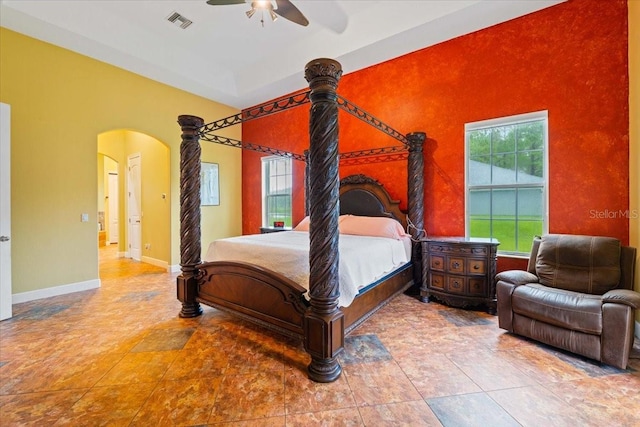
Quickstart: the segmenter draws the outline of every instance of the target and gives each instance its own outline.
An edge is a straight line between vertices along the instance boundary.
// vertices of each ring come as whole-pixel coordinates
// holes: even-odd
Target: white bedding
[[[216,240],[210,244],[204,261],[240,261],[255,264],[276,271],[307,289],[309,281],[309,232],[293,231],[282,232],[240,236]],[[409,237],[399,240],[388,238],[339,234],[339,277],[340,289],[339,306],[346,307],[350,305],[358,291],[406,263],[411,259],[411,242]]]

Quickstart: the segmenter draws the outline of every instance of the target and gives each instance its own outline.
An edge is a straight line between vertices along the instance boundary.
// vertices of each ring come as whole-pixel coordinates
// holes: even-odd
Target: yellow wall
[[[242,209],[234,210],[228,209],[227,206],[242,206],[242,195],[241,184],[242,178],[230,173],[238,167],[222,160],[217,153],[217,144],[207,143],[201,143],[202,151],[201,157],[203,161],[219,164],[220,205],[216,206],[201,206],[201,213],[202,255],[206,254],[209,243],[213,240],[230,236],[225,230],[224,224],[234,224],[237,228],[237,235],[242,234]],[[233,135],[220,132],[218,134],[230,137]],[[228,148],[228,150],[241,151],[234,148]],[[233,138],[241,139],[241,135]],[[235,183],[227,182],[234,179]]]
[[[14,294],[61,285],[78,283],[98,279],[97,212],[98,187],[97,146],[98,134],[112,130],[125,129],[149,135],[168,145],[170,153],[170,265],[180,264],[179,235],[179,159],[180,129],[176,121],[179,114],[194,114],[209,121],[237,113],[236,109],[202,98],[52,45],[0,28],[0,101],[12,106],[12,277]],[[217,145],[207,148],[205,160],[221,164],[221,193],[226,195],[219,209],[221,219],[203,214],[203,223],[215,222],[215,230],[211,236],[203,235],[203,243],[221,235],[241,234],[241,152],[237,149]],[[240,139],[241,129],[228,130],[227,135]],[[80,222],[81,213],[89,213],[90,223]]]
[[[630,160],[629,164],[630,200],[630,245],[636,247],[640,252],[640,175],[639,171],[640,167],[640,45],[640,1],[628,0],[629,48],[629,76],[630,86],[629,90],[630,108],[629,112],[630,122]],[[640,255],[636,262],[635,290],[640,292]],[[636,310],[636,320],[640,323],[640,310]]]

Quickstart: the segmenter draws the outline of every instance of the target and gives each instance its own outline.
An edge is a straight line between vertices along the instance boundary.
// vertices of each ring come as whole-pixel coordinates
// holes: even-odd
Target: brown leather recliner
[[[636,248],[621,246],[620,241],[615,238],[556,234],[534,239],[527,271],[509,270],[496,275],[496,289],[499,327],[513,333],[533,339],[622,369],[626,369],[634,338],[634,310],[640,308],[640,293],[633,291],[634,270],[636,257]]]

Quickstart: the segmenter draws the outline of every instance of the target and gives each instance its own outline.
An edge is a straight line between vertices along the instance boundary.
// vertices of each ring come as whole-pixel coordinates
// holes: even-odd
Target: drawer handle
[[[456,262],[453,263],[453,267],[457,269],[458,268],[460,267],[460,263],[456,261]]]
[[[454,281],[453,284],[454,286],[452,287],[458,288],[460,287],[460,283],[458,281]]]
[[[479,270],[480,268],[480,266],[476,264],[476,265],[473,266],[474,271],[475,270]]]
[[[436,261],[435,260],[434,265],[439,266],[440,265],[440,261]]]

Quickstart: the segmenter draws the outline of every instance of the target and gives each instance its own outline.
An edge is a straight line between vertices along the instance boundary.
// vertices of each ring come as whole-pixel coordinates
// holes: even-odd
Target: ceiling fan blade
[[[207,4],[216,6],[217,5],[225,5],[244,4],[246,0],[207,0]]]
[[[301,13],[299,9],[292,4],[289,0],[276,0],[277,8],[273,11],[280,16],[286,19],[303,26],[307,26],[309,22],[305,16]]]

